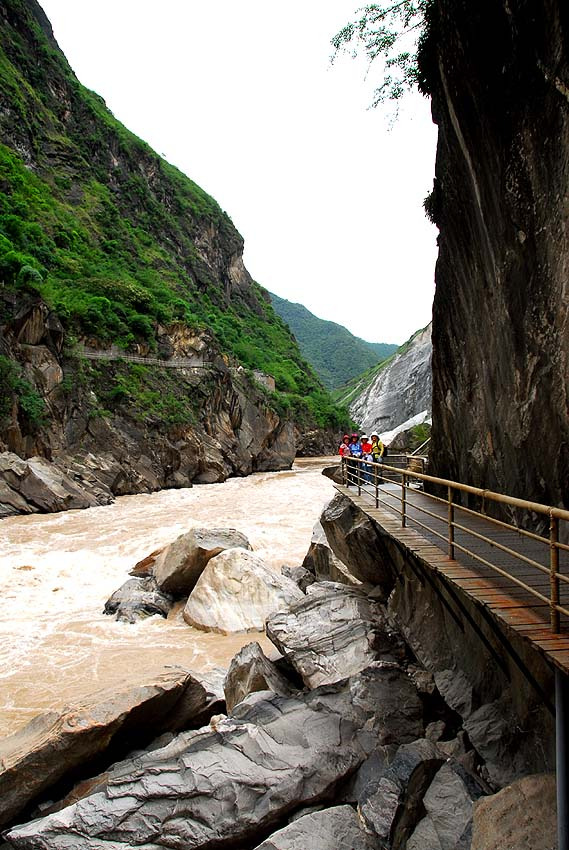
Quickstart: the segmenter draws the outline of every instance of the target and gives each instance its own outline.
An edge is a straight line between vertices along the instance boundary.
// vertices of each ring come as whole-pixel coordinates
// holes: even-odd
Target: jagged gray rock
[[[253,642],[243,647],[232,660],[224,681],[224,691],[228,712],[231,712],[235,705],[243,700],[249,693],[267,690],[279,695],[291,696],[296,690],[277,668],[265,655],[258,642]]]
[[[402,352],[398,352],[389,363],[379,370],[375,378],[350,404],[350,411],[355,420],[364,423],[368,434],[373,430],[381,432],[389,431],[423,411],[430,411],[432,392],[431,357],[432,353],[431,334],[431,323],[426,328],[415,333]]]
[[[498,701],[481,706],[464,721],[464,728],[472,744],[484,761],[484,766],[490,780],[497,789],[509,784],[526,772],[525,757],[516,738],[515,729],[516,723],[509,710],[509,706],[503,702]]]
[[[174,599],[172,595],[158,591],[155,579],[151,576],[144,578],[133,578],[124,583],[119,589],[112,594],[105,604],[104,613],[109,615],[116,614],[116,620],[133,623],[150,616],[159,615],[166,618],[173,605]]]
[[[373,850],[375,843],[365,832],[355,811],[349,805],[342,805],[305,815],[272,835],[256,847],[255,850],[309,850],[314,847],[323,850]]]
[[[199,527],[192,529],[179,537],[160,551],[153,562],[152,571],[158,586],[162,591],[179,596],[188,596],[191,592],[211,558],[229,548],[238,547],[250,550],[251,546],[245,535],[235,529],[227,528],[215,528],[211,529]]]
[[[361,581],[351,574],[346,566],[336,557],[329,544],[321,522],[317,521],[314,526],[309,549],[304,559],[302,566],[314,576],[316,580],[321,581],[326,580],[335,581],[353,586],[361,585]]]
[[[391,639],[380,606],[370,601],[363,591],[333,582],[319,582],[308,586],[306,595],[286,611],[276,613],[269,617],[266,624],[267,635],[279,650],[290,662],[302,677],[305,684],[310,687],[339,680],[362,670],[379,657],[380,652],[392,649]]]
[[[407,845],[410,850],[443,850],[468,850],[471,841],[473,808],[474,802],[484,795],[485,791],[481,783],[471,774],[466,771],[457,761],[450,760],[440,768],[423,798],[423,804],[427,813],[426,818],[419,823]]]
[[[423,797],[435,774],[444,763],[444,756],[431,741],[421,739],[399,747],[392,761],[383,765],[368,781],[361,790],[358,799],[358,807],[365,824],[380,840],[395,850],[404,848],[419,819]]]
[[[314,575],[309,570],[304,568],[304,566],[292,567],[284,565],[281,569],[281,574],[290,579],[304,592],[306,592],[307,587],[316,580]]]
[[[395,581],[395,576],[378,527],[345,496],[338,494],[325,507],[320,518],[327,540],[334,554],[348,569],[351,574],[361,581],[368,582],[378,586],[386,599],[393,588]]]
[[[75,769],[106,750],[121,736],[122,744],[129,739],[141,742],[168,730],[175,731],[187,727],[191,719],[204,709],[207,699],[205,688],[186,671],[175,669],[161,674],[149,682],[117,692],[102,692],[93,694],[81,706],[66,708],[62,712],[50,711],[35,718],[20,731],[0,741],[0,826],[12,821],[36,796]]]
[[[233,847],[240,842],[252,842],[261,831],[266,831],[299,805],[329,799],[338,781],[353,772],[379,740],[400,735],[399,698],[391,677],[401,675],[400,671],[372,669],[359,677],[313,691],[303,697],[288,698],[263,692],[251,695],[235,708],[233,715],[197,732],[183,733],[165,747],[114,767],[102,788],[60,812],[11,830],[6,837],[13,847],[31,850],[102,850],[142,846],[150,850],[176,845],[187,849]],[[380,698],[382,692],[386,697],[387,709]]]

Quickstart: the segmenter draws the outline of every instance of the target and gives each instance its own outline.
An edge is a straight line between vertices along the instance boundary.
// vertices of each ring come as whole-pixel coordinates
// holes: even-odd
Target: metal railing
[[[364,491],[373,497],[376,509],[380,504],[401,517],[402,528],[411,523],[444,543],[449,559],[454,560],[457,550],[492,570],[498,575],[507,579],[549,606],[551,632],[560,633],[560,615],[569,616],[569,609],[560,604],[560,586],[569,584],[569,576],[560,571],[560,553],[569,551],[569,544],[560,541],[559,522],[569,522],[569,511],[517,498],[425,474],[407,466],[393,465],[389,456],[389,463],[374,463],[356,458],[342,458],[343,485],[357,487],[359,496]],[[546,595],[466,545],[457,541],[456,532],[469,536],[480,543],[484,543],[549,578],[549,596]],[[456,520],[459,513],[467,517],[480,518],[498,528],[513,532],[521,538],[543,545],[548,549],[547,564],[541,563],[522,551],[518,551]],[[546,536],[485,514],[486,502],[492,502],[546,517],[549,522],[549,536]],[[423,490],[421,494],[443,511],[439,513],[411,501],[410,490],[417,490],[427,482],[446,491],[446,498]],[[482,510],[475,510],[460,503],[458,494],[467,494],[482,501]],[[411,507],[414,514],[421,514],[421,520],[410,514]],[[387,490],[386,485],[397,485]]]

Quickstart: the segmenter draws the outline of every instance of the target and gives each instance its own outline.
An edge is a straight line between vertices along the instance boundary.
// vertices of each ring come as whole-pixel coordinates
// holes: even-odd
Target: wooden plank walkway
[[[511,529],[498,527],[481,516],[470,516],[457,508],[454,521],[469,530],[455,530],[455,560],[448,558],[447,527],[448,510],[446,504],[437,503],[419,490],[407,488],[406,527],[401,524],[401,487],[396,484],[385,484],[380,487],[380,508],[376,508],[371,484],[367,493],[363,487],[359,496],[357,486],[336,485],[338,491],[348,497],[387,532],[449,581],[481,604],[505,626],[527,640],[553,664],[565,672],[569,672],[569,617],[561,615],[560,634],[552,633],[550,626],[550,609],[547,603],[515,583],[512,579],[519,579],[549,600],[550,592],[549,569],[549,544],[528,538]],[[469,549],[477,556],[497,566],[509,575],[502,576],[470,555],[460,551],[459,546]],[[502,550],[501,545],[543,565],[546,573]],[[561,550],[559,554],[559,571],[569,577],[569,552]],[[560,581],[560,605],[569,609],[569,583]],[[491,538],[492,544],[479,539],[476,534]],[[417,522],[431,526],[430,531],[420,527]],[[425,510],[437,515],[437,519],[426,514]],[[445,539],[439,539],[435,530]]]

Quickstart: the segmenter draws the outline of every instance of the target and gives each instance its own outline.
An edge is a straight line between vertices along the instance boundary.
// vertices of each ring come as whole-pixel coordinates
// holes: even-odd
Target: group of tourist
[[[347,477],[348,487],[351,481],[359,480],[363,477],[364,482],[372,482],[372,468],[369,462],[381,463],[387,449],[375,431],[368,437],[365,433],[360,436],[356,433],[344,436],[339,448],[339,454],[347,459],[348,472]],[[352,463],[354,458],[360,459],[364,462],[360,464]]]
[[[367,461],[380,463],[385,453],[385,447],[377,432],[373,431],[369,437],[365,433],[360,436],[356,433],[349,435],[345,434],[339,448],[339,454],[344,457],[355,457]]]

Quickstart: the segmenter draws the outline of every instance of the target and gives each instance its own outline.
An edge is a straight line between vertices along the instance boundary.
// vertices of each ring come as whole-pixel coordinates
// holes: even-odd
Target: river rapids
[[[195,526],[233,527],[247,535],[257,555],[278,572],[283,565],[299,566],[309,546],[313,526],[334,491],[332,482],[321,474],[323,460],[297,461],[291,471],[258,474],[221,483],[119,498],[113,505],[78,511],[7,518],[1,521],[0,579],[4,590],[3,615],[0,625],[0,738],[13,733],[40,712],[80,703],[82,697],[95,691],[141,681],[173,664],[200,673],[227,667],[232,656],[245,644],[256,639],[267,649],[272,646],[264,636],[254,633],[227,636],[205,633],[191,628],[182,620],[182,604],[174,608],[167,620],[155,616],[133,625],[119,622],[101,613],[106,599],[129,578],[128,572],[141,558]]]

